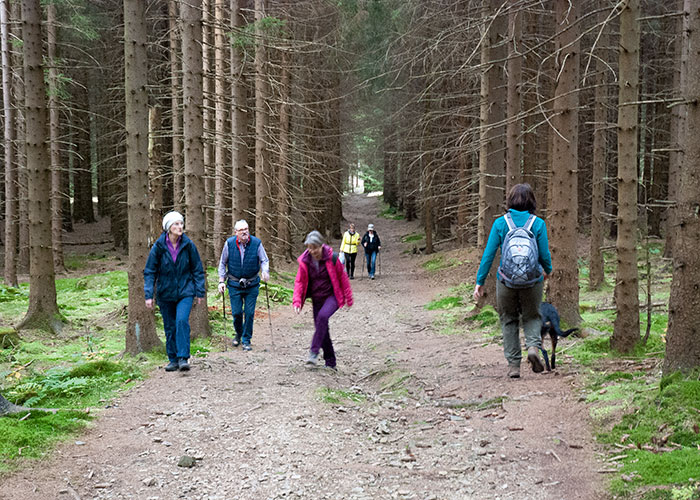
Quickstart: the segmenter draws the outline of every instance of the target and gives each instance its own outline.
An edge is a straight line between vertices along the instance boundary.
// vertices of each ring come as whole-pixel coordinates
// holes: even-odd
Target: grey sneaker
[[[520,378],[520,365],[510,364],[509,365],[507,373],[507,374],[509,378]]]
[[[535,346],[530,346],[528,349],[528,358],[527,356],[528,361],[532,366],[533,372],[538,373],[542,372],[544,370],[544,366],[542,361],[539,355],[539,348]]]
[[[319,353],[314,353],[310,351],[306,363],[306,365],[311,366],[316,366],[318,362]]]
[[[190,365],[188,364],[188,360],[184,358],[181,358],[178,363],[179,370],[182,371],[189,371],[190,369]]]
[[[179,364],[177,361],[170,361],[166,367],[165,366],[165,371],[170,372],[178,370]]]
[[[249,344],[243,344],[242,349],[245,351],[250,351],[252,350],[252,346]]]

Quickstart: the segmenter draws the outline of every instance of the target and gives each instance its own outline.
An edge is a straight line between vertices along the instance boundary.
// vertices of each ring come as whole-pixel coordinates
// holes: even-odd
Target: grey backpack
[[[508,288],[529,288],[539,281],[542,275],[542,271],[539,261],[538,244],[531,229],[536,217],[532,213],[523,227],[516,227],[510,213],[506,213],[505,219],[509,229],[501,248],[501,263],[498,269],[498,277]]]

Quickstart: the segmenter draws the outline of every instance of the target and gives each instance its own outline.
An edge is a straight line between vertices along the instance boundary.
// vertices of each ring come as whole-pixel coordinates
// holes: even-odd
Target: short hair
[[[234,226],[234,231],[238,231],[238,230],[243,228],[244,227],[249,227],[249,226],[246,220],[242,219],[236,222]]]
[[[312,230],[307,236],[304,242],[305,245],[309,245],[322,246],[324,243],[324,239],[320,232],[316,230]]]
[[[514,209],[520,211],[526,211],[532,214],[536,213],[536,201],[534,193],[530,185],[526,183],[521,184],[517,184],[513,186],[508,194],[506,202],[506,209]]]

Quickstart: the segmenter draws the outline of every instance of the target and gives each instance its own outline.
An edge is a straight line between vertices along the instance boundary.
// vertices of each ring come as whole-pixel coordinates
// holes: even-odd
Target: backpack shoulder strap
[[[515,229],[516,226],[515,225],[511,215],[510,212],[507,212],[504,217],[505,220],[508,226],[508,229],[511,230]]]
[[[530,232],[533,225],[536,218],[537,217],[533,214],[531,214],[528,219],[524,227]]]

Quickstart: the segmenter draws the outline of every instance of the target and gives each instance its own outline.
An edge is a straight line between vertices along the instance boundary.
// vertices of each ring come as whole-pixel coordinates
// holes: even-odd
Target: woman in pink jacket
[[[304,242],[307,248],[298,258],[299,267],[295,282],[293,297],[293,305],[295,312],[300,313],[303,304],[309,296],[312,300],[315,331],[311,344],[307,365],[317,366],[320,349],[323,349],[326,367],[336,370],[336,359],[329,331],[329,319],[342,305],[353,306],[353,298],[349,280],[344,270],[343,265],[333,254],[332,248],[325,244],[322,235],[317,231],[311,231]]]

